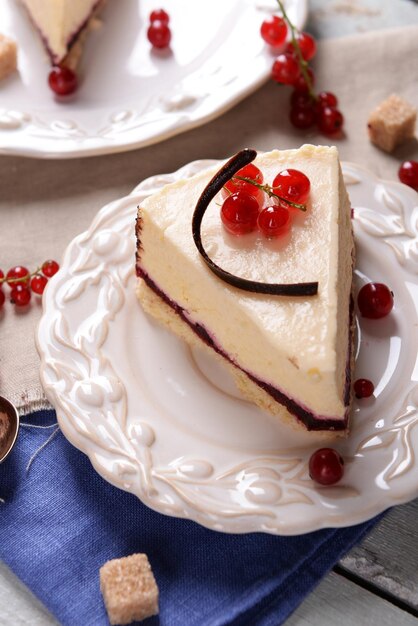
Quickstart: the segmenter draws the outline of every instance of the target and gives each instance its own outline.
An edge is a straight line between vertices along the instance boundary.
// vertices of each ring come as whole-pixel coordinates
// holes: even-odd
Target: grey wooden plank
[[[393,28],[408,24],[418,23],[418,8],[415,2],[384,0],[310,0],[308,22],[306,29],[312,34],[321,39],[333,37],[338,37],[355,33],[369,32],[386,28]]]
[[[363,541],[360,545],[356,547],[342,560],[340,565],[351,573],[367,581],[386,593],[393,595],[404,602],[414,610],[418,612],[418,534],[417,530],[418,510],[418,498],[410,503],[393,508]]]
[[[331,572],[305,600],[287,620],[284,626],[323,626],[327,625],[340,626],[395,626],[417,626],[418,620],[408,613],[335,573]]]

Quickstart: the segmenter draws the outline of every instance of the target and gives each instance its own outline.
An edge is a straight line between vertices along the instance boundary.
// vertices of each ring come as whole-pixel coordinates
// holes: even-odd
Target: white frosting
[[[68,51],[67,45],[72,36],[76,33],[85,21],[90,15],[98,0],[21,0],[29,12],[34,22],[45,38],[56,63],[60,62],[66,55]]]
[[[163,291],[186,310],[190,319],[204,325],[218,344],[243,368],[262,380],[268,382],[318,415],[343,419],[345,411],[343,399],[348,340],[352,242],[349,202],[342,179],[336,148],[306,146],[297,150],[272,152],[259,156],[255,162],[263,172],[266,182],[271,183],[278,172],[288,167],[302,170],[310,179],[311,191],[307,214],[296,214],[289,237],[269,241],[257,234],[234,238],[223,229],[219,215],[221,198],[215,198],[205,214],[202,227],[203,241],[208,253],[218,265],[237,275],[259,281],[284,283],[319,281],[318,296],[294,298],[253,294],[231,287],[218,278],[206,267],[194,244],[191,231],[191,219],[198,196],[217,169],[210,169],[192,178],[167,186],[160,192],[144,201],[140,209],[143,222],[141,241],[141,266]]]

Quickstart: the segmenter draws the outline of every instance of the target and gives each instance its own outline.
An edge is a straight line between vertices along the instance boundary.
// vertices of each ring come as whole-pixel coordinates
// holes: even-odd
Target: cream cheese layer
[[[172,184],[145,200],[139,210],[141,225],[139,266],[169,298],[180,306],[193,323],[201,324],[236,364],[257,378],[278,389],[307,409],[324,418],[345,419],[347,406],[344,399],[350,319],[349,315],[352,274],[353,243],[350,216],[350,204],[343,182],[336,148],[305,145],[298,150],[276,151],[259,155],[254,163],[262,170],[266,182],[271,184],[277,173],[286,168],[300,169],[311,181],[311,190],[307,213],[296,212],[290,232],[285,238],[267,240],[258,233],[237,237],[228,234],[222,226],[219,214],[222,199],[219,194],[210,205],[204,217],[202,228],[203,243],[208,253],[218,265],[236,275],[256,281],[286,283],[319,281],[317,296],[301,297],[267,296],[245,292],[228,285],[214,275],[203,262],[194,244],[191,227],[193,211],[200,194],[218,168],[211,168],[189,179]]]
[[[28,11],[32,20],[40,32],[42,36],[54,63],[59,63],[65,57],[68,52],[68,46],[84,26],[98,3],[98,0],[21,0]]]

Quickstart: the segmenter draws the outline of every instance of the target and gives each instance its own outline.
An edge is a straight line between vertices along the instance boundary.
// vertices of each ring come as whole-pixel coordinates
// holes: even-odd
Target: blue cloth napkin
[[[147,552],[160,590],[160,616],[141,622],[150,626],[279,626],[341,556],[366,534],[376,520],[348,529],[329,529],[294,537],[278,537],[265,534],[230,535],[213,532],[189,521],[172,518],[153,512],[132,495],[114,488],[97,475],[86,456],[71,446],[59,431],[34,459],[27,472],[27,465],[35,451],[48,439],[54,429],[36,429],[22,426],[16,449],[0,468],[0,514],[0,557],[49,609],[64,626],[106,626],[108,622],[100,593],[98,570],[107,560],[139,552]],[[56,422],[54,411],[41,411],[22,418],[22,422],[44,426]]]

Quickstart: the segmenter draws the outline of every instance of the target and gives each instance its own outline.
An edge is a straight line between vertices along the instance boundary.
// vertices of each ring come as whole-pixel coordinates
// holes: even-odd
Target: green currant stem
[[[240,176],[236,175],[231,179],[237,179],[251,184],[265,192],[270,198],[273,197],[287,204],[292,207],[296,208],[304,212],[306,211],[306,205],[293,202],[285,198],[280,196],[273,191],[274,188],[267,184],[261,184],[250,178]]]
[[[41,267],[38,267],[35,271],[26,275],[22,277],[14,278],[7,279],[7,277],[0,278],[0,286],[4,283],[11,284],[17,284],[26,282],[28,280],[34,276],[41,273]]]
[[[279,6],[282,13],[284,19],[287,23],[290,28],[291,34],[291,42],[294,49],[296,53],[297,58],[302,74],[306,82],[308,89],[309,95],[312,99],[316,101],[317,97],[314,91],[312,81],[307,70],[308,64],[303,57],[301,50],[296,38],[296,30],[293,24],[287,14],[282,1],[281,0],[277,0]]]

